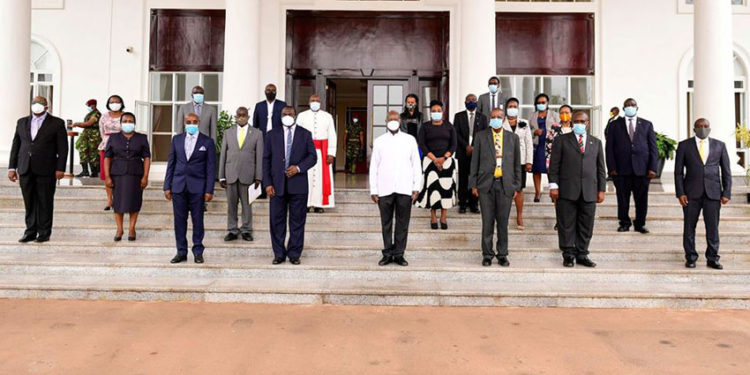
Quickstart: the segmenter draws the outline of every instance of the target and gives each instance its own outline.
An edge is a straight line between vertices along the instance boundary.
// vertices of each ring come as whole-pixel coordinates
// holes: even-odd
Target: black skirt
[[[143,191],[140,186],[141,177],[133,175],[125,175],[121,176],[112,176],[114,186],[113,191],[113,209],[115,213],[138,213],[141,209],[143,197]]]

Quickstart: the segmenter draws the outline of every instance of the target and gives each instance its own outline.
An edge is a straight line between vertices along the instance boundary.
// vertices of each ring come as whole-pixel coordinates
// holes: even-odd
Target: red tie
[[[582,153],[584,153],[585,152],[584,145],[582,137],[582,135],[579,135],[578,140],[578,145],[581,152]]]

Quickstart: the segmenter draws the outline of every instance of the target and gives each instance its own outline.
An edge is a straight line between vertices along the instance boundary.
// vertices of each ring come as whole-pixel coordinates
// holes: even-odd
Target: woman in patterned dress
[[[125,107],[123,99],[118,95],[113,95],[108,98],[106,107],[109,110],[101,116],[99,129],[102,140],[98,148],[100,152],[100,176],[101,180],[105,180],[104,167],[104,152],[107,146],[110,135],[121,132],[121,126],[120,122],[123,111]],[[107,204],[104,210],[111,210],[113,203],[112,189],[110,187],[106,187],[107,197]]]

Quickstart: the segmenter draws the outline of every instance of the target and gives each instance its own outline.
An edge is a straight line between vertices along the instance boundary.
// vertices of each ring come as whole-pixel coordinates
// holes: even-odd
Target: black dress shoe
[[[204,263],[204,258],[202,254],[198,254],[194,255],[194,262],[198,264],[200,264]]]
[[[233,241],[237,239],[238,239],[238,235],[233,233],[229,233],[224,237],[224,241]]]
[[[474,207],[470,208],[471,213],[475,214],[479,214],[480,212],[480,211],[477,207]]]
[[[301,263],[299,258],[290,258],[290,263],[294,265],[300,265],[300,263]]]
[[[315,208],[314,211],[316,213],[323,213],[326,211],[322,208]]]
[[[717,261],[708,261],[707,264],[708,267],[714,269],[718,270],[722,270],[723,268],[723,266]]]
[[[438,228],[438,224],[436,223],[430,223],[430,226],[432,230],[437,230]]]
[[[558,231],[558,224],[557,223],[555,224],[553,229],[556,231]]]
[[[46,242],[50,240],[50,236],[48,235],[44,236],[38,236],[35,241],[35,242],[40,243]]]
[[[174,263],[179,263],[187,261],[187,255],[181,255],[177,254],[171,259],[170,263],[176,264]]]
[[[447,230],[448,228],[447,221],[446,223],[442,223],[441,221],[440,226],[441,230]]]
[[[466,214],[467,211],[465,207],[460,207],[459,210],[459,214]]]
[[[696,265],[695,261],[686,261],[685,263],[685,267],[688,268],[696,268]]]
[[[635,231],[638,232],[642,234],[647,234],[651,232],[645,227],[641,227],[639,228],[635,228]]]
[[[566,267],[571,268],[569,267],[574,267],[574,258],[566,257],[563,261],[563,266]]]
[[[596,267],[596,263],[592,261],[587,257],[581,257],[576,259],[576,263],[583,266],[592,268]]]
[[[35,233],[33,234],[24,234],[24,236],[18,240],[18,242],[23,243],[34,241],[37,237],[37,234]]]
[[[498,260],[499,265],[503,267],[509,267],[510,264],[507,258],[508,257],[499,257]]]
[[[408,262],[405,260],[403,256],[393,257],[393,262],[400,266],[408,266]]]
[[[492,259],[490,258],[486,258],[482,260],[482,266],[486,267],[491,266],[492,262]]]
[[[273,265],[277,265],[285,262],[285,258],[274,258],[272,262]]]
[[[628,232],[629,230],[629,226],[624,226],[622,225],[618,227],[617,232]]]
[[[384,255],[378,264],[381,266],[384,266],[389,264],[393,262],[393,258],[391,256],[385,255]]]
[[[110,211],[112,208],[111,206],[107,206],[103,209],[106,211]]]
[[[242,233],[242,239],[245,241],[249,241],[249,242],[254,240],[252,234],[248,233]]]

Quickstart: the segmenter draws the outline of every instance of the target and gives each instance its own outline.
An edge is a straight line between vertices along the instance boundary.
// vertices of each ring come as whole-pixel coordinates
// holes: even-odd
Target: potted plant
[[[677,144],[675,140],[662,133],[656,132],[656,140],[658,153],[657,178],[661,177],[663,169],[665,165],[665,160],[673,160]]]
[[[217,156],[221,151],[221,147],[223,139],[223,132],[234,124],[234,120],[233,116],[229,114],[229,112],[222,110],[219,114],[217,121],[217,135],[216,150]]]

